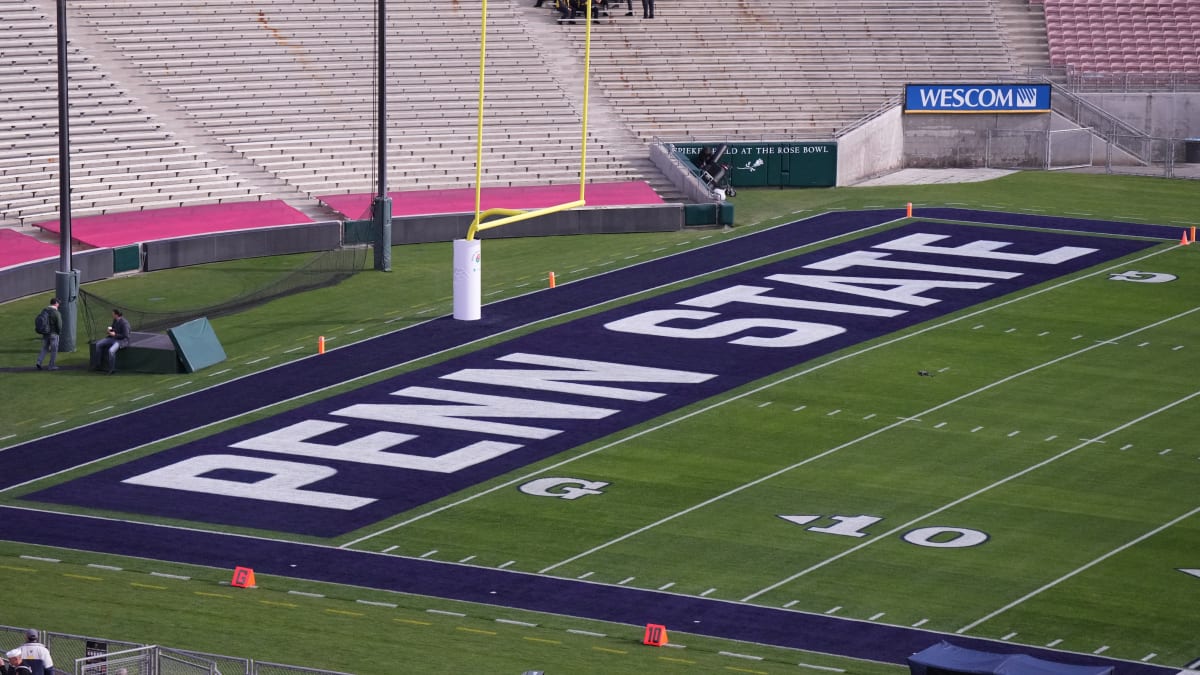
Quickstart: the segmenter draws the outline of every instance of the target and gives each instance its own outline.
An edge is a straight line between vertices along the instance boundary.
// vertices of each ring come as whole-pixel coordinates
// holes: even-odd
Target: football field
[[[899,665],[906,654],[942,639],[1000,651],[1024,651],[1072,663],[1116,663],[1119,673],[1175,672],[1200,657],[1193,624],[1200,587],[1200,448],[1194,440],[1200,408],[1200,257],[1196,246],[1179,246],[1177,228],[934,208],[911,220],[892,210],[826,214],[484,306],[485,321],[467,326],[445,317],[228,382],[105,421],[12,446],[0,454],[6,492],[0,536],[7,540],[222,568],[250,562],[267,574],[449,598],[622,624],[662,623],[681,645],[693,634],[862,659]]]

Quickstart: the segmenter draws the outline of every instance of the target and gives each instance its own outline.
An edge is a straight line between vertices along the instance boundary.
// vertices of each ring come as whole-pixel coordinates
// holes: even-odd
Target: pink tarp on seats
[[[391,192],[393,217],[453,213],[474,213],[475,188],[419,191]],[[553,206],[578,199],[580,188],[576,185],[563,185],[499,188],[482,188],[481,193],[481,211],[492,208],[533,209]],[[625,206],[663,203],[661,197],[645,181],[629,181],[618,183],[596,183],[586,185],[586,206]],[[317,198],[349,219],[369,219],[373,195],[369,194],[322,195]]]
[[[3,227],[0,231],[0,268],[57,256],[59,252],[59,245],[42,242],[28,235]]]
[[[201,234],[313,222],[309,217],[280,200],[204,205],[110,214],[71,219],[71,232],[73,240],[95,247],[114,247],[149,241]],[[34,224],[50,232],[59,232],[59,222],[55,220]]]

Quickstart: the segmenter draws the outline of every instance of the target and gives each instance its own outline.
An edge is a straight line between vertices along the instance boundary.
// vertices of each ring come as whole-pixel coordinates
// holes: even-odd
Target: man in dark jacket
[[[62,319],[59,309],[60,303],[58,298],[52,298],[49,305],[42,310],[47,316],[48,320],[47,325],[48,332],[41,334],[42,342],[42,347],[36,362],[36,369],[43,370],[42,362],[48,352],[50,356],[48,366],[49,370],[57,370],[56,359],[59,347],[59,341],[62,328]]]
[[[129,322],[123,316],[122,312],[118,309],[112,309],[113,320],[107,331],[107,336],[99,341],[96,346],[99,354],[101,368],[106,370],[111,376],[115,371],[117,350],[127,347],[129,343],[131,328]],[[107,357],[107,366],[105,369],[105,361]]]

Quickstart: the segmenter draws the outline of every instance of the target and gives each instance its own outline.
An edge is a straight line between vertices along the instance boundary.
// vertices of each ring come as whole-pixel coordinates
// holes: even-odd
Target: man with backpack
[[[35,365],[38,370],[43,370],[43,360],[48,352],[50,356],[48,366],[48,370],[57,370],[56,362],[59,346],[59,341],[62,328],[62,318],[59,310],[60,302],[56,297],[51,299],[50,304],[41,311],[35,320],[35,329],[42,339],[42,346]]]

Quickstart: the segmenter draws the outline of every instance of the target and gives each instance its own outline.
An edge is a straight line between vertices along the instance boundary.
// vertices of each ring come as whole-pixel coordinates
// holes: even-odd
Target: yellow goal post
[[[481,212],[481,184],[483,163],[486,65],[487,57],[487,26],[488,0],[482,0],[477,128],[474,209],[474,216],[465,239],[474,240],[477,232],[585,205],[586,201],[586,169],[589,101],[590,95],[590,57],[592,22],[592,3],[587,1],[584,54],[583,103],[581,131],[581,143],[578,199],[557,205],[529,210],[501,208],[493,208]]]

